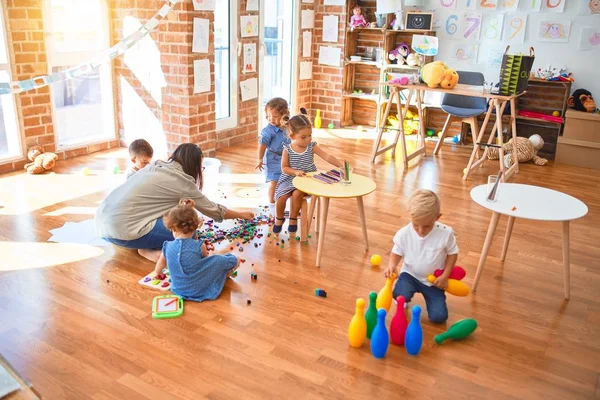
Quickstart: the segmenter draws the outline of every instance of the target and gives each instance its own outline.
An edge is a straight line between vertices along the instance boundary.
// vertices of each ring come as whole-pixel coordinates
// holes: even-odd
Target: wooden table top
[[[483,93],[483,87],[481,86],[461,84],[457,84],[455,88],[451,89],[446,89],[439,87],[432,88],[423,83],[414,85],[406,85],[385,83],[392,88],[396,88],[418,90],[423,90],[435,92],[440,92],[444,93],[474,97],[481,97],[489,99],[496,99],[506,101],[525,95],[526,91],[515,95],[508,96],[490,93]]]
[[[311,178],[309,173],[309,176],[303,177],[295,177],[292,184],[299,190],[308,194],[321,197],[336,198],[351,198],[364,196],[372,192],[376,189],[376,185],[374,181],[364,176],[356,174],[352,174],[351,184],[346,186],[339,183],[335,183],[331,184],[323,183],[315,179]]]

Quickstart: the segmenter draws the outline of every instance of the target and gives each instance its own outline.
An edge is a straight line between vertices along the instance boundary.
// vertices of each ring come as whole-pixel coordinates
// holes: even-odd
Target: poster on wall
[[[258,15],[254,15],[250,16],[240,16],[241,37],[254,37],[258,36]]]
[[[583,1],[579,2],[579,7],[577,13],[577,15],[582,16],[588,16],[595,15],[600,17],[600,1],[598,0],[594,0],[590,1]]]
[[[314,2],[314,0],[302,0],[302,3],[313,4]]]
[[[301,29],[310,29],[314,28],[314,10],[302,10],[301,15]]]
[[[525,35],[527,22],[527,14],[523,13],[516,13],[512,14],[506,14],[505,19],[503,37],[503,41],[513,44],[523,44],[525,39]]]
[[[444,36],[449,39],[459,38],[459,26],[461,25],[460,21],[460,17],[456,14],[452,14],[447,17],[444,25],[445,27]]]
[[[538,33],[538,41],[561,42],[565,43],[568,42],[569,38],[571,23],[570,21],[553,21],[541,20],[540,23]]]
[[[519,0],[499,0],[497,4],[497,11],[504,12],[516,11],[518,10]]]
[[[258,97],[258,82],[257,78],[251,78],[240,82],[240,86],[241,100],[245,101],[254,99]]]
[[[310,31],[303,31],[302,52],[302,57],[307,58],[312,56],[312,32]]]
[[[338,31],[339,17],[334,15],[327,15],[323,17],[323,42],[331,42],[338,43]]]
[[[213,11],[215,10],[215,6],[216,0],[193,0],[193,1],[194,10],[201,11]]]
[[[500,41],[502,37],[504,18],[504,14],[498,13],[488,14],[484,17],[483,27],[482,28],[483,34],[483,38],[490,40],[496,41]]]
[[[203,59],[201,60],[194,60],[194,94],[206,92],[210,91],[211,84],[210,77],[211,77],[210,70],[210,61],[207,59]]]
[[[300,63],[299,80],[307,80],[312,79],[312,68],[313,64],[312,61],[302,61]]]
[[[376,3],[376,13],[381,14],[391,13],[395,13],[397,11],[402,10],[402,4],[401,0],[377,0]]]
[[[460,43],[456,43],[452,45],[452,53],[451,57],[454,61],[463,63],[474,64],[476,63],[479,45],[477,44]]]
[[[491,68],[493,69],[500,68],[505,50],[501,49],[487,49],[487,52],[481,51],[479,55],[478,63],[484,63],[487,68]]]
[[[541,11],[548,12],[563,13],[566,1],[567,0],[543,0],[543,10]],[[587,2],[589,0],[579,0]],[[591,1],[595,1],[597,0],[593,0]]]
[[[478,3],[477,8],[480,10],[484,10],[488,11],[497,9],[498,0],[477,0]]]
[[[324,0],[324,5],[340,6],[344,6],[345,4],[345,0]]]
[[[414,52],[426,56],[433,56],[437,55],[439,46],[438,37],[432,36],[413,34],[411,46]]]
[[[247,0],[246,9],[246,11],[258,11],[259,9],[259,0]]]
[[[469,9],[476,9],[478,1],[476,0],[464,0],[466,4],[465,3],[464,8]]]
[[[520,7],[522,11],[533,12],[539,12],[541,9],[542,3],[546,0],[522,0],[520,6]]]
[[[192,52],[197,53],[208,53],[209,43],[209,20],[200,18],[194,18],[193,25],[193,39]]]
[[[243,46],[243,66],[242,73],[251,73],[256,72],[257,50],[256,43],[245,43]]]
[[[340,66],[341,53],[341,49],[335,47],[319,46],[319,58],[318,60],[319,64],[325,65],[336,66],[336,67]]]
[[[469,40],[479,40],[480,35],[482,18],[482,14],[477,12],[464,12],[464,18],[461,25],[462,31],[462,38]]]
[[[442,9],[456,9],[457,4],[457,0],[439,0],[441,5]]]
[[[580,50],[595,50],[600,51],[600,28],[593,28],[585,27],[581,29],[581,34],[579,46]]]

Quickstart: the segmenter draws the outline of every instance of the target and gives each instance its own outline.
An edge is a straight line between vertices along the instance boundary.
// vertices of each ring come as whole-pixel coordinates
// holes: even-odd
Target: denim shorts
[[[161,217],[156,222],[152,230],[145,235],[137,239],[129,240],[124,240],[109,238],[102,238],[105,240],[116,245],[127,248],[138,249],[162,249],[164,241],[173,241],[174,237],[171,231],[166,228]]]

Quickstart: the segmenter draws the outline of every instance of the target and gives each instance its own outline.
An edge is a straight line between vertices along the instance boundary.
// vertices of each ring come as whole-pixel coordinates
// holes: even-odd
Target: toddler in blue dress
[[[309,172],[317,171],[314,159],[314,153],[336,167],[341,168],[342,164],[338,159],[326,152],[323,148],[312,141],[312,125],[306,115],[301,114],[293,117],[288,121],[288,127],[291,140],[291,144],[285,144],[282,156],[282,172],[275,190],[276,208],[276,220],[273,229],[273,233],[280,233],[285,220],[284,213],[287,200],[291,197],[290,222],[287,230],[291,233],[297,232],[297,218],[305,193],[293,187],[293,179],[297,176],[304,176]]]
[[[154,271],[155,275],[159,275],[166,266],[169,270],[171,278],[171,291],[185,299],[196,301],[215,300],[221,293],[227,279],[239,266],[240,260],[233,254],[215,255],[209,256],[205,243],[192,238],[197,229],[202,222],[194,208],[194,201],[190,199],[182,199],[177,207],[173,208],[163,216],[163,221],[166,227],[172,231],[175,240],[164,242],[161,254]]]
[[[285,124],[289,118],[288,102],[282,98],[273,98],[267,102],[265,109],[266,117],[269,123],[262,131],[259,140],[259,161],[256,167],[260,171],[264,170],[266,182],[270,184],[268,192],[269,198],[269,206],[271,215],[275,216],[275,188],[282,171],[281,164],[283,145],[291,143],[285,128]]]

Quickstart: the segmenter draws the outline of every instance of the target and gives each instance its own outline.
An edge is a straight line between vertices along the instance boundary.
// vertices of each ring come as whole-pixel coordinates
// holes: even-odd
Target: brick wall
[[[218,131],[216,135],[216,143],[217,149],[234,145],[249,140],[256,140],[258,133],[258,99],[255,99],[242,102],[239,93],[239,83],[245,80],[253,78],[258,78],[258,73],[242,73],[243,67],[243,54],[239,53],[242,55],[238,59],[237,77],[238,85],[238,122],[236,127],[231,129]],[[246,38],[241,38],[241,33],[242,27],[240,23],[240,16],[247,15],[258,15],[258,11],[246,11],[246,0],[239,0],[237,13],[236,17],[238,22],[238,36],[239,48],[242,49],[245,43],[256,43],[258,52],[259,47],[258,42],[258,37]],[[257,54],[257,72],[259,62]],[[265,7],[269,6],[267,1]]]

